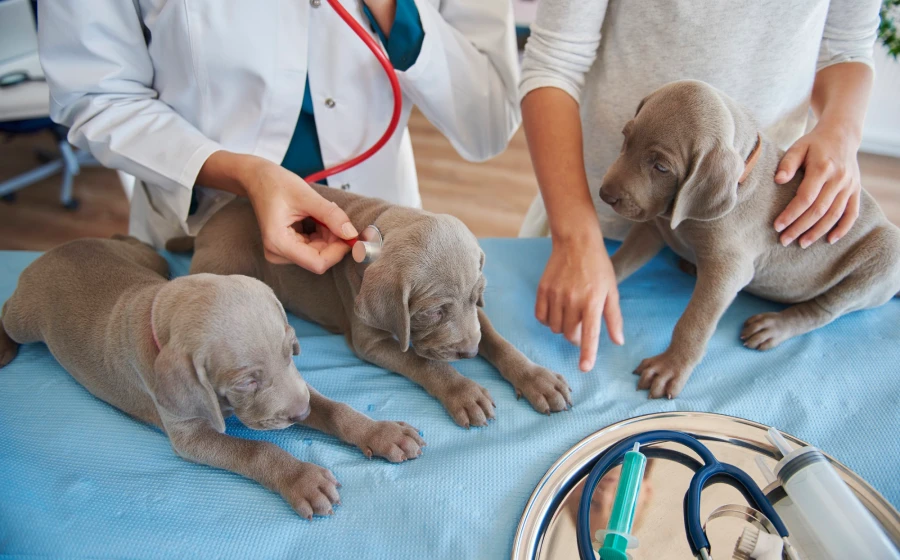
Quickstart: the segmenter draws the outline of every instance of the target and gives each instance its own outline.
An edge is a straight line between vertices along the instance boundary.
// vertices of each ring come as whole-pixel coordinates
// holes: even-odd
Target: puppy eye
[[[241,392],[250,392],[256,390],[258,385],[257,381],[253,378],[248,378],[238,382],[238,383],[234,385],[234,389]]]
[[[437,322],[443,319],[444,313],[443,308],[436,308],[427,310],[422,313],[422,317],[426,320],[430,322]]]
[[[661,173],[667,173],[670,171],[669,170],[666,166],[661,163],[658,162],[654,164],[653,168],[657,171]]]

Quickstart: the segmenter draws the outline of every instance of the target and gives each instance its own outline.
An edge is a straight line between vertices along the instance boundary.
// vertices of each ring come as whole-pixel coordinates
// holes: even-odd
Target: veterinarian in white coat
[[[378,141],[391,118],[392,98],[389,82],[374,56],[325,0],[222,1],[117,0],[39,2],[40,55],[51,90],[51,117],[70,128],[70,142],[93,153],[105,166],[122,170],[139,178],[132,199],[130,233],[160,248],[171,237],[195,234],[207,218],[236,194],[250,197],[259,220],[268,258],[274,262],[292,261],[313,271],[323,271],[342,257],[348,248],[336,238],[356,235],[345,214],[314,193],[299,176],[351,159]],[[520,121],[517,98],[517,55],[511,3],[502,0],[341,0],[342,5],[382,43],[397,71],[403,94],[403,112],[398,130],[380,152],[357,167],[329,178],[328,185],[410,206],[421,205],[412,150],[406,123],[414,103],[467,160],[485,160],[503,151]],[[329,225],[304,239],[289,226],[309,214]],[[287,161],[300,161],[293,170]]]

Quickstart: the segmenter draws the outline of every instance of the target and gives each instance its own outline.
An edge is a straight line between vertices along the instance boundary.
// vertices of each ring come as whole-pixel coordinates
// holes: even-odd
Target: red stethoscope
[[[316,182],[338,173],[345,171],[368,159],[384,146],[397,128],[402,110],[402,99],[399,82],[394,69],[388,57],[374,40],[366,31],[340,3],[339,0],[326,0],[342,19],[366,45],[376,58],[384,70],[389,80],[393,96],[393,111],[389,125],[379,140],[363,153],[347,161],[305,177],[304,180],[309,183]],[[352,249],[352,257],[358,263],[370,263],[380,256],[383,243],[383,236],[378,228],[373,224],[366,227],[358,237],[345,241]],[[317,224],[324,226],[321,222],[313,218]]]

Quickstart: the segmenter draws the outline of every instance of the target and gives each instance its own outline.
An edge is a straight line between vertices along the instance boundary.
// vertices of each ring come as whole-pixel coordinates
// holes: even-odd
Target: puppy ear
[[[483,274],[481,275],[482,283],[482,289],[478,296],[476,303],[477,307],[484,307],[484,288],[486,285],[486,281]],[[480,257],[479,271],[482,272],[484,267],[485,259],[485,253],[481,250]]]
[[[203,368],[194,363],[190,356],[168,344],[163,348],[155,361],[153,378],[148,385],[153,392],[157,405],[178,420],[200,418],[205,420],[220,433],[225,433],[225,424],[218,402],[218,398]]]
[[[650,95],[649,95],[645,97],[639,102],[639,103],[636,109],[634,117],[637,117],[638,113],[639,113],[646,102],[649,99]]]
[[[383,267],[384,261],[380,260],[368,266],[363,275],[360,290],[355,301],[355,313],[367,326],[390,332],[398,339],[403,352],[407,351],[410,343],[410,321],[409,304],[410,288],[401,276]]]
[[[290,325],[285,325],[286,332],[292,351],[292,355],[299,356],[301,352],[299,342],[296,336],[295,331]]]
[[[709,221],[723,216],[733,209],[737,201],[737,184],[744,167],[744,162],[734,150],[720,142],[711,149],[695,157],[686,177],[675,196],[670,228],[674,229],[686,219]]]

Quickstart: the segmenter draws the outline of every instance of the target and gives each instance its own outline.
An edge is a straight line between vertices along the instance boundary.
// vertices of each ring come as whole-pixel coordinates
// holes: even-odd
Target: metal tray
[[[684,431],[700,439],[721,461],[731,463],[745,471],[764,489],[766,482],[754,461],[756,455],[763,455],[771,468],[780,456],[765,437],[767,426],[743,419],[711,413],[674,412],[641,416],[611,425],[587,437],[564,454],[549,470],[537,486],[525,508],[516,533],[511,556],[513,560],[559,560],[578,559],[575,521],[585,479],[597,455],[623,438],[645,431],[663,429]],[[666,443],[641,448],[649,459],[633,533],[640,542],[640,548],[629,550],[633,560],[693,558],[684,533],[682,502],[692,475],[700,465],[699,458],[692,452],[677,444]],[[837,471],[879,522],[896,545],[900,546],[900,514],[876,491],[847,467],[828,457]],[[732,551],[744,525],[742,520],[721,517],[710,522],[707,529],[713,556],[720,559],[732,557]],[[701,516],[704,520],[717,507],[728,504],[746,504],[741,492],[726,483],[709,485],[703,492]],[[592,518],[592,533],[604,526],[616,487],[618,467],[602,478],[594,496],[595,509]],[[785,436],[795,446],[808,445],[796,438]]]

